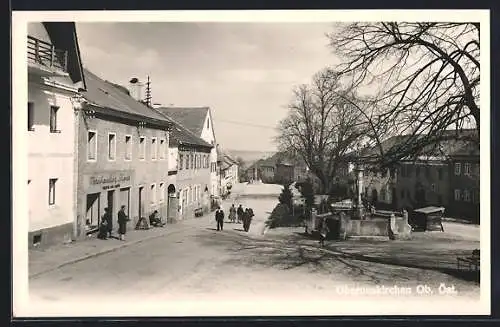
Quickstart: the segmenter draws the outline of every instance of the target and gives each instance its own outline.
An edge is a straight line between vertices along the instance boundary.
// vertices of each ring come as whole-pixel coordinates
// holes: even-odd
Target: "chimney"
[[[143,99],[142,89],[144,85],[144,84],[139,81],[139,79],[134,77],[129,82],[129,88],[130,94],[134,99],[138,101],[142,101]]]

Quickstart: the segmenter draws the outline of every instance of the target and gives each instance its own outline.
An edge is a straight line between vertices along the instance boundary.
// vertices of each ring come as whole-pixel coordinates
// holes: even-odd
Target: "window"
[[[415,170],[416,174],[417,179],[420,175],[420,166],[416,166]]]
[[[87,150],[87,160],[94,161],[96,160],[97,150],[97,133],[94,131],[88,131]]]
[[[164,202],[165,198],[165,189],[163,181],[161,184],[160,182],[159,190],[160,194],[159,195],[159,202],[162,203]]]
[[[455,171],[454,169],[455,175],[460,175],[461,171],[461,164],[459,163],[455,163]]]
[[[165,139],[160,139],[160,159],[165,159],[166,157],[166,143]]]
[[[34,103],[32,102],[28,102],[28,122],[27,120],[28,126],[28,131],[34,131]]]
[[[425,174],[427,179],[430,179],[430,168],[431,167],[427,166],[425,168]]]
[[[471,175],[471,167],[470,163],[465,163],[464,166],[464,175],[469,176]]]
[[[186,154],[186,169],[189,169],[190,165],[190,154]]]
[[[131,160],[132,158],[132,138],[130,135],[126,135],[125,138],[125,160]]]
[[[469,190],[466,189],[463,191],[464,201],[469,202],[471,201],[471,195]]]
[[[109,133],[108,136],[108,160],[115,160],[116,154],[116,134],[113,133]]]
[[[50,132],[53,133],[60,133],[60,130],[58,130],[57,121],[57,112],[58,114],[59,107],[55,106],[51,106],[50,109]]]
[[[460,189],[455,189],[454,192],[454,197],[455,201],[460,201],[461,197],[461,194]]]
[[[145,159],[145,137],[143,136],[141,136],[139,142],[139,158],[143,160]]]
[[[190,166],[193,170],[194,168],[194,154],[191,154],[190,157]]]
[[[436,192],[436,184],[432,183],[431,186],[431,190],[434,192]]]
[[[154,184],[151,184],[151,188],[150,199],[151,204],[155,204],[156,202],[156,184],[152,183]]]
[[[208,118],[207,120],[207,129],[211,128],[210,127],[210,122]]]
[[[49,205],[54,205],[56,201],[54,200],[56,199],[55,197],[56,185],[57,179],[49,179]]]
[[[182,170],[183,168],[184,161],[184,157],[183,154],[179,154],[179,170]]]
[[[151,158],[152,160],[156,160],[157,158],[157,139],[156,137],[152,137],[151,140]]]

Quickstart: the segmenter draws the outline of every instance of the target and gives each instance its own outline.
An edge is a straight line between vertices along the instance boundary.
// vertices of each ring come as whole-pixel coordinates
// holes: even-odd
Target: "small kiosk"
[[[445,232],[442,223],[442,219],[444,215],[445,207],[440,207],[430,206],[428,207],[421,208],[413,210],[413,216],[411,219],[410,224],[414,230],[429,231],[440,231]]]

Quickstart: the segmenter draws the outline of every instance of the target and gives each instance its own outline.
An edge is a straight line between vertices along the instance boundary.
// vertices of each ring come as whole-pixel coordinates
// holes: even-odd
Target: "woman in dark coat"
[[[105,212],[102,218],[102,222],[106,222],[107,228],[107,233],[109,233],[109,237],[111,238],[112,236],[113,228],[113,224],[111,212],[110,213],[109,208],[105,207],[104,210]]]
[[[125,240],[126,228],[127,221],[129,220],[126,214],[125,213],[125,205],[122,205],[120,211],[118,212],[118,216],[119,232],[120,240],[124,241]]]

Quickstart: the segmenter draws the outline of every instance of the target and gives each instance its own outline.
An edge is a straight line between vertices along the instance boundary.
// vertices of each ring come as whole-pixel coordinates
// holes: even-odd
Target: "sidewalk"
[[[67,265],[81,261],[96,256],[114,251],[118,249],[143,242],[147,240],[178,233],[190,228],[200,226],[206,224],[206,215],[201,217],[183,220],[173,224],[169,224],[164,227],[154,227],[148,230],[136,230],[132,229],[127,231],[126,240],[122,241],[116,239],[100,240],[93,236],[87,239],[68,244],[58,245],[44,249],[33,249],[28,252],[29,262],[28,267],[29,279]]]

